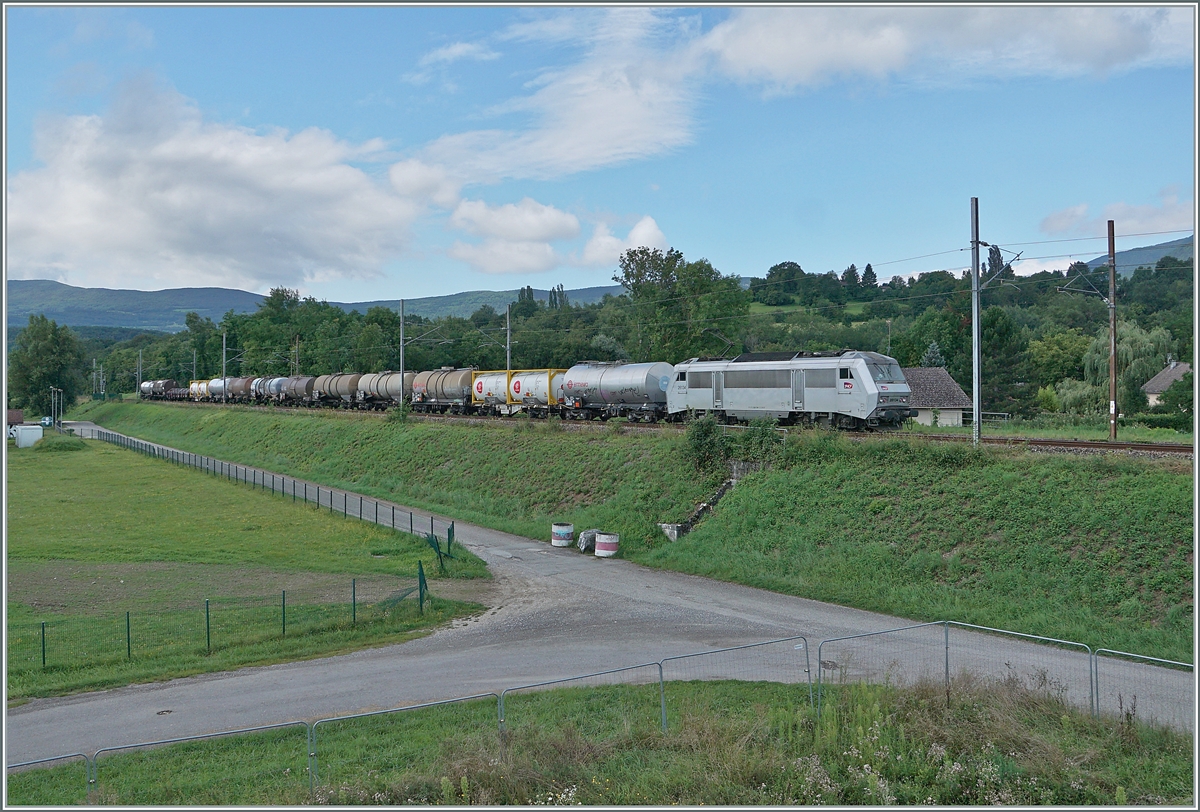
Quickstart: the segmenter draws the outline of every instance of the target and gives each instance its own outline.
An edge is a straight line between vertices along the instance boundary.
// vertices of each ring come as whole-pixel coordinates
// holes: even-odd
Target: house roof
[[[909,406],[914,408],[969,409],[973,406],[972,401],[943,367],[919,367],[917,368],[906,368],[902,370],[911,390]]]
[[[24,414],[23,410],[17,409],[7,409],[7,425],[18,425],[24,422]]]
[[[1173,383],[1181,379],[1192,370],[1189,363],[1179,362],[1165,368],[1140,387],[1146,394],[1162,394]]]

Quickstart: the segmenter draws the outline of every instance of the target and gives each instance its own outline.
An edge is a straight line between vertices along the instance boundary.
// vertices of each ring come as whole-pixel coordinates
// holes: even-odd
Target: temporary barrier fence
[[[1191,673],[1194,685],[1194,665],[1175,661],[1098,647],[1093,654],[1091,662],[1097,714],[1121,717],[1127,716],[1177,728],[1187,728],[1195,724],[1196,717],[1194,691],[1178,691],[1178,673],[1183,672]],[[1145,665],[1156,666],[1149,670]]]
[[[85,760],[89,801],[97,784],[97,760],[101,754],[304,725],[306,732],[310,794],[318,784],[317,726],[452,705],[495,697],[497,730],[507,730],[513,697],[519,693],[574,684],[596,686],[612,685],[651,686],[658,679],[658,726],[664,734],[668,732],[667,683],[685,680],[748,680],[803,685],[810,705],[815,701],[819,715],[823,709],[824,672],[835,672],[842,683],[880,680],[894,684],[940,676],[950,687],[951,626],[983,632],[961,646],[970,657],[956,656],[956,661],[992,671],[991,676],[1006,679],[1004,671],[996,671],[988,658],[979,656],[973,648],[1008,636],[1032,643],[998,654],[1011,657],[1004,666],[1012,666],[1012,656],[1043,648],[1040,643],[1087,649],[1081,644],[949,621],[938,621],[876,632],[826,639],[818,645],[818,681],[814,692],[806,636],[800,636],[667,657],[658,661],[510,687],[504,690],[362,713],[323,718],[312,722],[298,721],[101,748],[92,756],[75,753],[6,765],[10,771],[78,758]],[[1086,656],[1089,686],[1102,685],[1103,709],[1090,702],[1089,711],[1111,715],[1117,710],[1107,699],[1136,677],[1114,673],[1113,665],[1143,669],[1141,686],[1147,686],[1147,677],[1163,683],[1162,695],[1175,698],[1185,713],[1193,690],[1193,665],[1107,649],[1097,649]],[[622,716],[631,729],[635,724],[649,724],[654,716],[645,697],[631,696]],[[883,645],[883,652],[864,658],[862,646],[869,642]],[[1195,720],[1188,718],[1175,726],[1191,730]],[[1035,683],[1026,687],[1049,689],[1052,685]],[[1151,721],[1170,722],[1165,716],[1151,716]],[[1163,676],[1168,672],[1180,677],[1172,681]],[[840,657],[840,662],[825,657]]]

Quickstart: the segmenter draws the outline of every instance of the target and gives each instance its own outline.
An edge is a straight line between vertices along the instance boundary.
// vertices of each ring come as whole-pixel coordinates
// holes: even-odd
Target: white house
[[[1148,406],[1153,407],[1160,402],[1162,394],[1175,382],[1181,379],[1191,371],[1190,364],[1176,361],[1168,357],[1169,365],[1140,387],[1147,396]]]
[[[914,420],[922,425],[933,425],[935,410],[938,426],[963,426],[963,411],[971,412],[973,405],[972,401],[943,367],[919,367],[902,369],[911,390],[909,406],[919,411]]]

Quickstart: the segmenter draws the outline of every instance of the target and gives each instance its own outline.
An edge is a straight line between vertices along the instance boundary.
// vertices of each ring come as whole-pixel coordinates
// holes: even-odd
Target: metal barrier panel
[[[74,753],[7,765],[8,772],[5,790],[6,796],[17,795],[27,800],[28,805],[45,806],[59,806],[72,802],[68,799],[55,797],[56,788],[49,786],[44,771],[59,763],[76,759],[84,759],[84,779],[79,785],[81,791],[77,798],[86,803],[89,799],[90,791],[94,784],[94,763],[92,758],[82,753]],[[21,772],[32,767],[40,767],[43,769]]]
[[[948,662],[951,673],[966,671],[977,677],[1017,683],[1027,689],[1051,695],[1090,713],[1094,710],[1094,694],[1091,670],[1091,649],[1086,644],[951,621],[947,621],[949,647]]]
[[[1095,651],[1093,657],[1093,670],[1096,689],[1096,711],[1102,716],[1122,718],[1126,715],[1144,722],[1172,727],[1195,735],[1195,665],[1102,648]]]
[[[840,685],[863,682],[876,684],[909,685],[923,681],[947,682],[946,626],[944,622],[934,622],[863,634],[825,640],[818,646],[818,710],[821,706],[821,690],[829,684]]]
[[[309,768],[310,792],[321,794],[321,787],[345,783],[377,789],[385,787],[388,780],[387,770],[433,761],[438,755],[437,743],[446,727],[463,730],[497,731],[499,695],[489,692],[471,696],[322,719],[313,723],[309,743]],[[387,752],[386,763],[380,761],[383,748]],[[320,799],[337,801],[336,796]],[[386,738],[387,748],[380,747]]]
[[[806,702],[811,707],[813,703],[813,689],[810,653],[805,636],[794,636],[782,639],[664,658],[660,663],[662,671],[662,691],[660,696],[662,711],[662,728],[665,733],[671,721],[680,721],[683,708],[671,701],[671,682],[728,680],[793,684],[798,687],[797,699]]]
[[[119,787],[122,804],[143,804],[138,787],[121,786],[121,769],[128,762],[122,758],[107,762],[102,771],[100,757],[106,754],[125,753],[127,758],[138,758],[131,752],[174,744],[172,755],[184,761],[205,761],[205,770],[170,770],[157,773],[154,780],[155,805],[193,803],[207,794],[212,775],[221,775],[220,760],[226,759],[237,763],[239,773],[245,777],[247,770],[247,753],[238,748],[228,751],[213,740],[231,736],[260,735],[260,739],[250,751],[254,766],[254,776],[248,785],[246,803],[270,803],[270,799],[290,790],[291,794],[302,797],[306,789],[304,775],[312,735],[310,725],[302,720],[278,723],[99,749],[93,756],[93,792],[102,804],[110,787]],[[303,727],[303,739],[289,729]],[[261,798],[252,797],[261,792]]]
[[[661,666],[653,662],[509,688],[501,692],[499,707],[501,730],[512,731],[545,723],[571,730],[585,737],[603,737],[661,730]],[[563,707],[562,694],[557,691],[548,694],[548,689],[567,689],[567,697],[573,700],[569,709]]]

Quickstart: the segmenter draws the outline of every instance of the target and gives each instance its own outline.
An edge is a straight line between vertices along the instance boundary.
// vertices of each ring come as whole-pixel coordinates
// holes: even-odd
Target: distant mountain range
[[[41,313],[60,324],[76,327],[88,326],[176,332],[185,329],[185,314],[193,311],[218,323],[227,311],[242,313],[255,311],[264,297],[260,294],[225,288],[185,288],[151,291],[81,288],[47,280],[7,280],[6,303],[9,331],[18,330],[26,324],[30,315]],[[405,300],[405,313],[430,318],[449,316],[467,317],[486,304],[498,311],[517,299],[518,290],[502,291],[470,291],[449,295]],[[1118,272],[1127,276],[1139,265],[1153,266],[1161,257],[1170,255],[1182,260],[1193,258],[1193,237],[1189,236],[1174,241],[1117,252]],[[598,303],[606,295],[620,296],[625,290],[619,284],[566,291],[569,301],[582,304]],[[363,314],[371,307],[399,308],[399,300],[378,300],[368,302],[348,303],[330,302],[348,311],[355,310]],[[1089,261],[1089,266],[1098,267],[1107,264],[1107,255]],[[546,301],[550,291],[534,289],[535,298]],[[748,285],[748,278],[742,277],[743,286]]]

